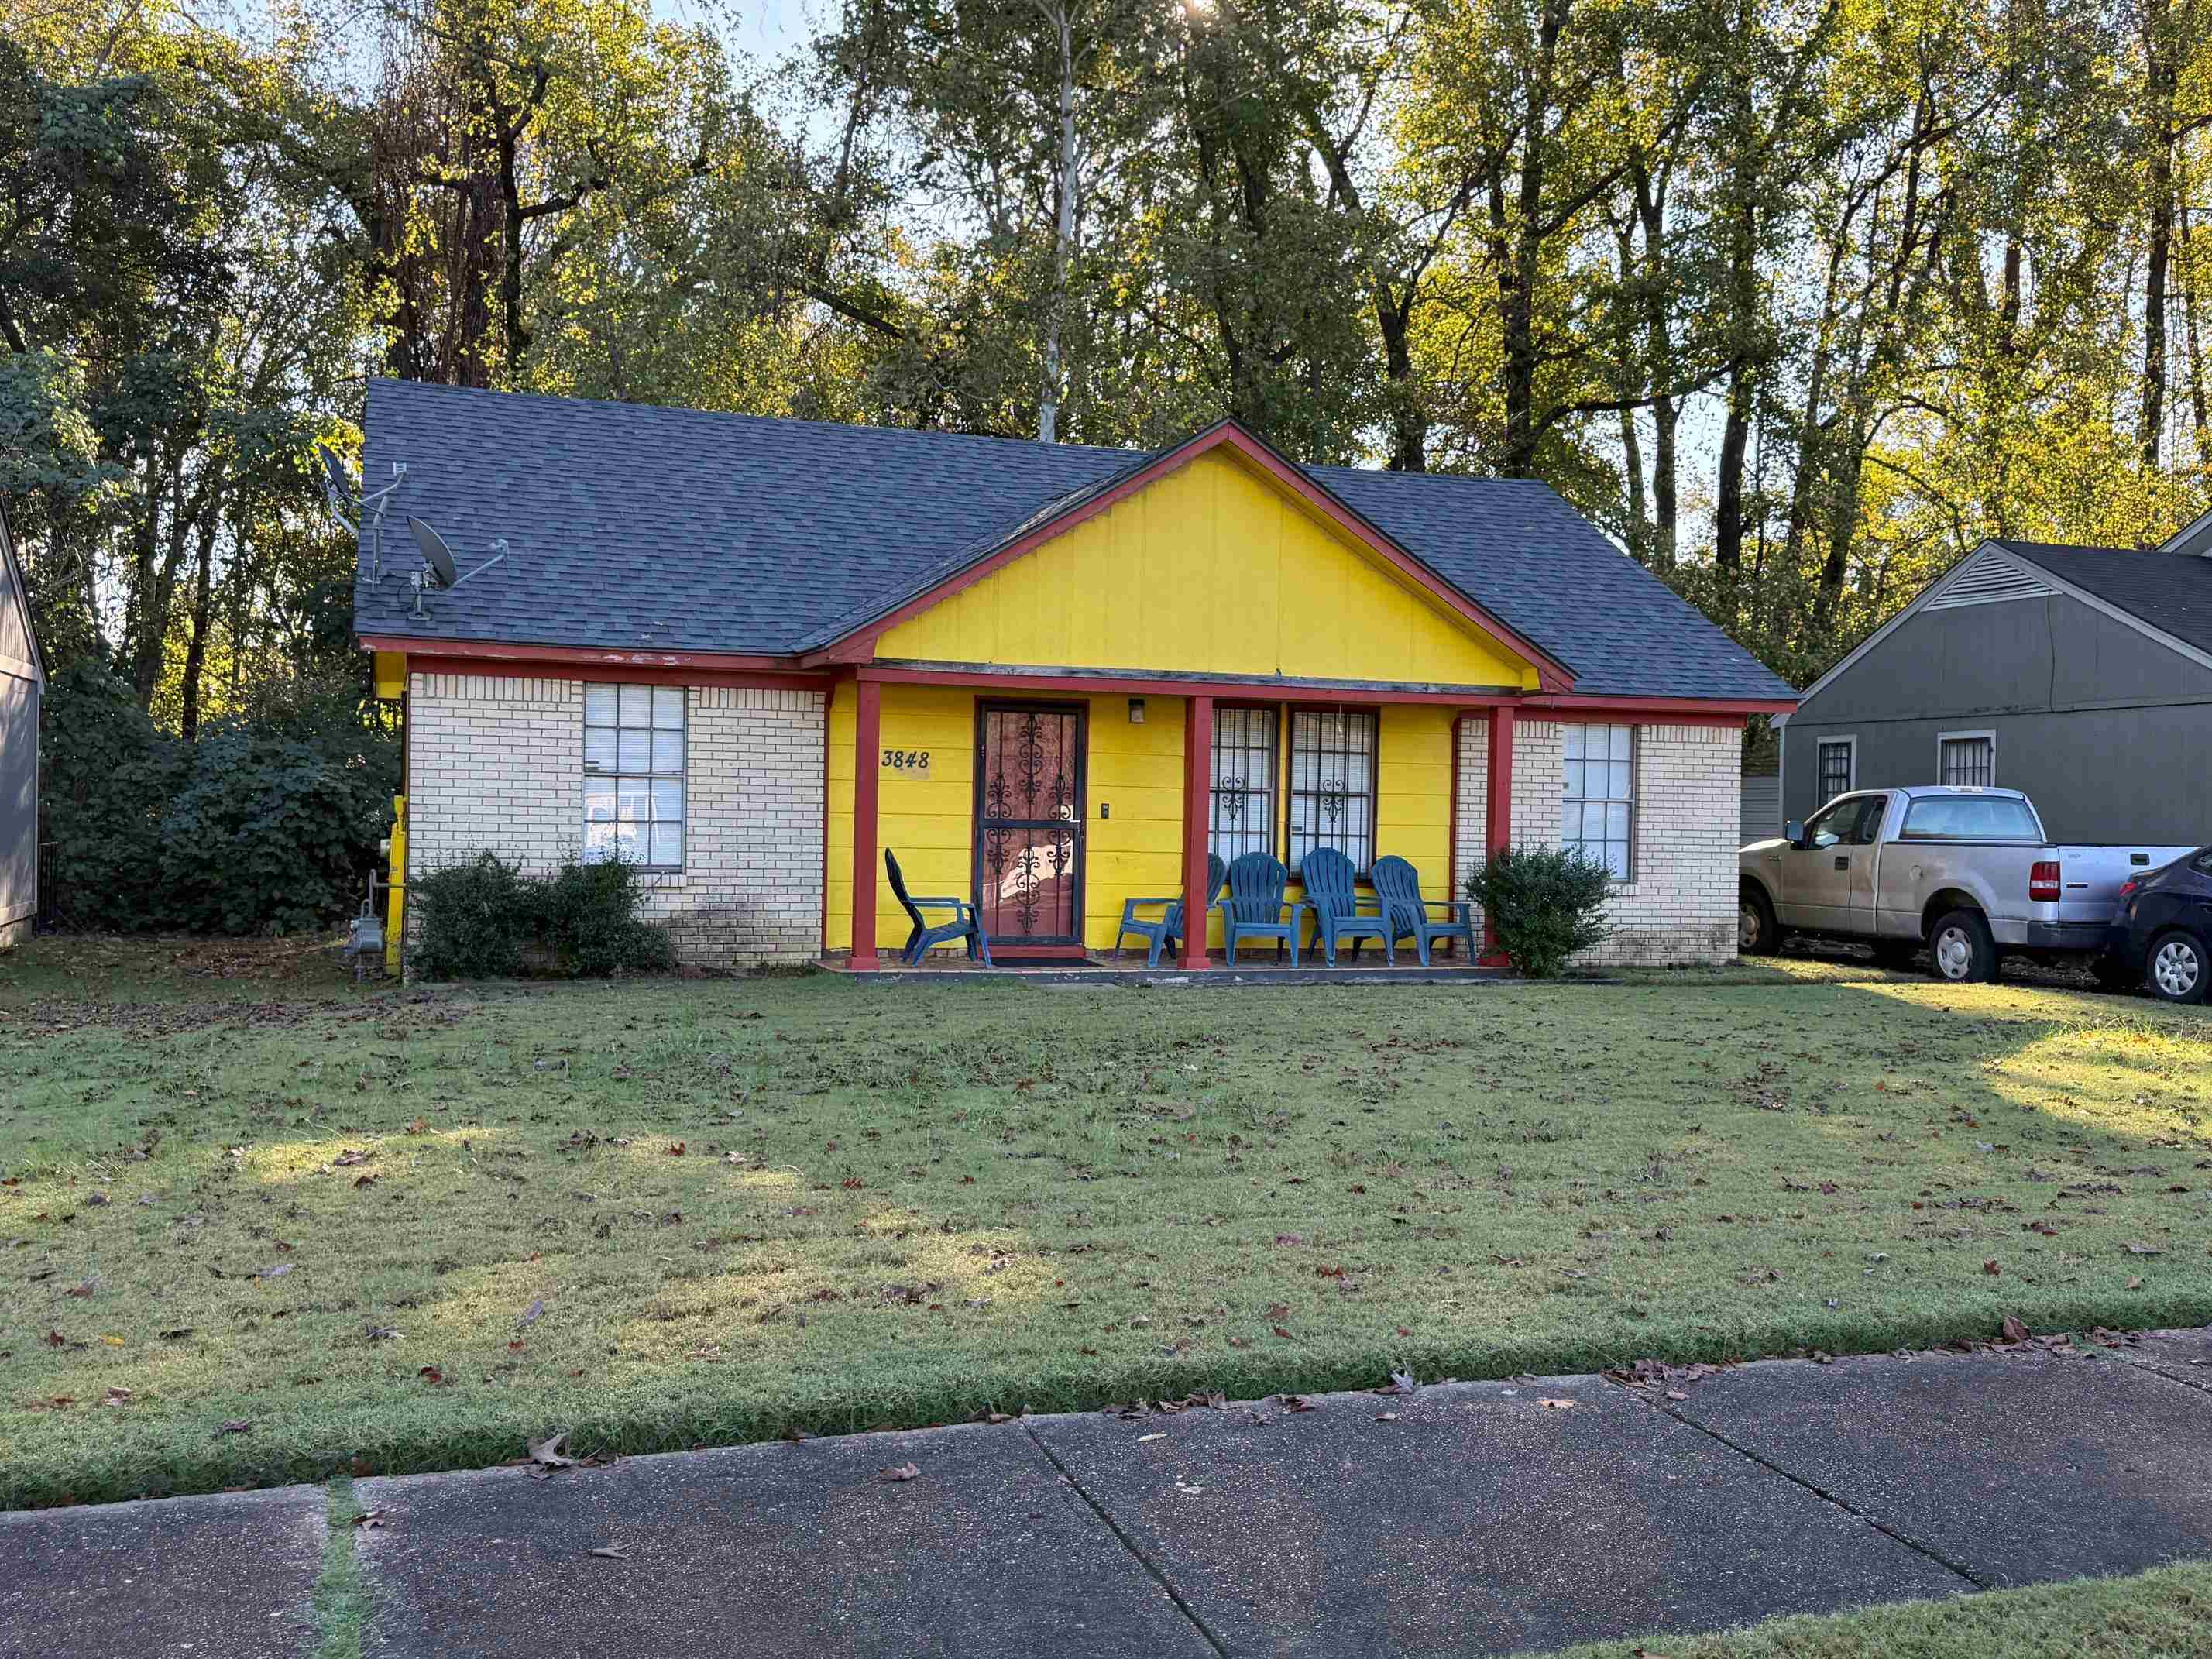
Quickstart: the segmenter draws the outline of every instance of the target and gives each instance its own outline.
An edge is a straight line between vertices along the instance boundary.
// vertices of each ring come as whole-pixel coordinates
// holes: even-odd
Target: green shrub
[[[1606,939],[1613,931],[1602,915],[1613,885],[1608,867],[1580,852],[1546,847],[1519,847],[1503,851],[1478,868],[1467,883],[1467,894],[1481,907],[1486,921],[1520,973],[1534,979],[1556,976],[1572,956]]]
[[[540,956],[551,972],[593,976],[667,970],[674,966],[673,945],[666,933],[635,916],[644,893],[632,866],[618,861],[587,865],[570,861],[550,877],[532,877],[484,850],[472,860],[414,878],[408,895],[420,929],[410,951],[410,967],[421,977],[442,980],[513,976]]]

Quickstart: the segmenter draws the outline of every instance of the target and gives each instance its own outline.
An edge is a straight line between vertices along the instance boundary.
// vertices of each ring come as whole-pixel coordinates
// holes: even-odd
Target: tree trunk
[[[2148,213],[2144,297],[2144,347],[2139,438],[2141,458],[2145,467],[2157,468],[2162,456],[2166,396],[2166,289],[2174,226],[2174,109],[2178,76],[2173,44],[2168,38],[2168,0],[2146,0],[2144,39],[2150,107],[2145,125],[2150,149],[2146,190]]]
[[[198,535],[188,641],[182,673],[179,733],[186,743],[196,741],[201,716],[203,683],[210,629],[213,556],[219,518],[211,509],[204,518]]]

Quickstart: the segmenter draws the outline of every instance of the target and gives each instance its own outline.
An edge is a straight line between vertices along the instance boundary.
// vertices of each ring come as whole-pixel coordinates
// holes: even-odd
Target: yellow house
[[[1745,715],[1794,707],[1794,694],[1538,483],[1300,466],[1229,420],[1165,450],[1142,453],[502,395],[378,380],[370,387],[368,474],[454,549],[452,579],[428,571],[397,520],[364,530],[356,624],[385,693],[407,700],[409,874],[489,849],[532,866],[614,855],[637,860],[684,956],[726,963],[817,957],[861,972],[882,966],[914,929],[885,869],[894,854],[909,893],[971,904],[999,962],[1076,960],[1115,947],[1127,902],[1206,890],[1209,857],[1272,856],[1296,879],[1315,848],[1342,851],[1362,877],[1386,855],[1411,861],[1431,898],[1453,894],[1487,852],[1509,843],[1573,842],[1615,867],[1616,958],[1707,960],[1735,949],[1736,784]],[[1177,942],[1178,967],[1203,968],[1218,946],[1219,922]]]

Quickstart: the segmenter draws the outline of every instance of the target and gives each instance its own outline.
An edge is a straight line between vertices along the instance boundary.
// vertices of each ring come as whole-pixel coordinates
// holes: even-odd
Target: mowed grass
[[[2212,1320],[2211,1025],[2196,1013],[2043,988],[1953,988],[1896,976],[1731,984],[1053,989],[1002,981],[870,986],[830,976],[362,996],[256,981],[134,1003],[128,978],[60,973],[66,942],[42,942],[0,961],[0,1498],[15,1505],[496,1462],[554,1426],[578,1449],[642,1450],[1223,1390],[1233,1395],[1376,1383],[1402,1365],[1429,1380],[1990,1337],[2008,1313],[2042,1330]]]
[[[2212,1566],[2192,1562],[2131,1577],[1988,1593],[1948,1601],[1880,1607],[1838,1615],[1782,1619],[1735,1632],[1690,1637],[1659,1637],[1583,1645],[1553,1654],[1550,1659],[1961,1659],[1965,1656],[2002,1656],[2004,1659],[2182,1659],[2212,1654]]]

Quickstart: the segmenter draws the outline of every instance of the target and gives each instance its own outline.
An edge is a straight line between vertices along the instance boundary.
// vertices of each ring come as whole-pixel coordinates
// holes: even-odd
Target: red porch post
[[[1485,836],[1486,858],[1510,849],[1513,844],[1512,816],[1513,750],[1516,711],[1511,704],[1500,704],[1488,710],[1486,802]],[[1508,959],[1497,950],[1494,933],[1485,920],[1486,964],[1503,965]]]
[[[856,679],[855,766],[853,842],[851,950],[848,966],[855,971],[876,971],[879,967],[876,936],[876,915],[881,688],[873,679]]]
[[[1210,696],[1190,696],[1185,702],[1182,877],[1185,914],[1184,932],[1179,945],[1178,966],[1187,970],[1208,967],[1206,895],[1208,871],[1212,745],[1213,739],[1213,698]]]

